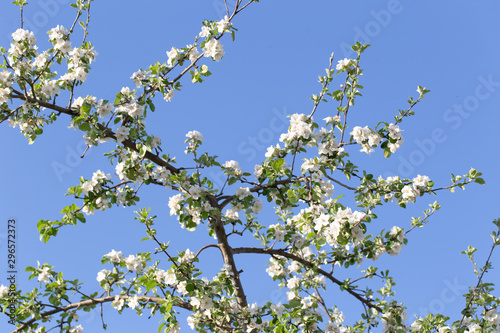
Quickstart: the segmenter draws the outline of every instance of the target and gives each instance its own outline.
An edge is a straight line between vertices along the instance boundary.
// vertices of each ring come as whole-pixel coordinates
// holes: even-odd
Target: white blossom
[[[50,268],[48,267],[44,267],[40,273],[39,273],[38,277],[38,281],[41,282],[49,283],[52,276],[52,275],[50,272]]]
[[[191,131],[189,131],[186,135],[188,138],[200,141],[203,141],[204,139],[201,133],[195,130]]]

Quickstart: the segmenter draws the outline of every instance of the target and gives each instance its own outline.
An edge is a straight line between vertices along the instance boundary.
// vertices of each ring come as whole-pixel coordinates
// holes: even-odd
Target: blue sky
[[[383,120],[390,122],[398,109],[405,108],[408,95],[416,96],[417,84],[432,90],[416,108],[416,114],[401,125],[405,141],[401,149],[388,160],[377,154],[352,156],[359,166],[376,175],[412,177],[427,174],[438,186],[450,184],[450,173],[465,174],[472,166],[483,173],[487,185],[472,185],[457,193],[442,192],[437,198],[443,207],[425,228],[409,233],[409,243],[399,256],[382,259],[377,264],[390,269],[398,284],[396,288],[398,300],[406,302],[409,316],[431,310],[439,311],[456,318],[465,303],[458,297],[467,291],[466,285],[475,284],[472,266],[460,252],[470,244],[479,247],[477,258],[482,264],[490,247],[491,220],[499,217],[498,134],[500,94],[499,2],[495,1],[392,1],[340,2],[264,1],[251,5],[232,22],[238,30],[235,43],[227,35],[221,40],[227,55],[218,63],[205,61],[213,75],[202,84],[195,85],[186,80],[171,103],[159,102],[155,113],[147,122],[151,132],[160,136],[166,150],[183,162],[188,160],[183,154],[185,133],[196,128],[205,136],[204,149],[219,156],[222,162],[233,159],[249,172],[263,159],[267,147],[278,142],[279,134],[287,128],[286,114],[309,113],[313,105],[308,97],[320,91],[317,75],[323,75],[331,53],[335,51],[335,61],[354,55],[345,48],[356,40],[371,44],[361,60],[363,97],[358,99],[349,120],[351,126],[372,126]],[[58,219],[60,209],[72,201],[63,194],[83,175],[88,179],[97,168],[112,173],[112,167],[102,155],[110,146],[104,145],[90,151],[84,159],[76,158],[82,151],[82,133],[69,130],[63,122],[49,126],[31,147],[18,130],[3,124],[0,130],[1,177],[0,181],[2,268],[6,260],[5,244],[6,220],[13,217],[18,221],[18,284],[32,287],[21,267],[47,261],[68,278],[78,278],[89,283],[89,290],[97,289],[96,274],[101,268],[100,257],[113,249],[123,251],[125,255],[151,249],[152,244],[138,241],[145,233],[141,226],[133,222],[133,210],[151,206],[158,217],[158,228],[175,249],[198,248],[210,240],[202,227],[194,234],[181,229],[166,207],[170,193],[156,189],[144,189],[139,206],[130,209],[116,208],[89,217],[86,224],[62,229],[59,236],[45,244],[39,242],[35,224],[41,219]],[[133,87],[132,73],[157,61],[166,62],[166,50],[192,43],[204,19],[218,20],[223,16],[221,0],[207,1],[184,0],[139,2],[95,1],[93,5],[90,38],[99,54],[86,84],[77,91],[80,96],[92,95],[109,100],[124,86]],[[46,31],[60,24],[70,27],[73,17],[66,0],[32,1],[25,10],[25,24],[35,32],[41,48],[47,45]],[[279,300],[284,295],[266,274],[264,264],[268,258],[257,258],[256,265],[244,264],[249,257],[237,258],[256,278],[247,278],[249,301]],[[139,319],[129,310],[119,317],[109,306],[106,311],[107,332],[154,330],[158,320]],[[435,198],[424,198],[405,211],[393,205],[380,211],[378,228],[389,228],[395,225],[408,226],[410,217],[420,213]],[[18,9],[6,1],[0,4],[0,45],[8,48],[10,35],[19,25]],[[97,311],[81,317],[85,332],[100,332],[100,319]],[[349,302],[343,309],[348,321],[356,320],[361,309]],[[335,104],[321,104],[316,114],[317,120],[332,114]],[[208,251],[200,258],[210,266],[221,264],[217,253]],[[494,270],[485,279],[500,282],[500,273]],[[275,223],[272,215],[265,215],[269,225]],[[5,284],[3,267],[0,281]],[[498,253],[492,259],[500,261]]]

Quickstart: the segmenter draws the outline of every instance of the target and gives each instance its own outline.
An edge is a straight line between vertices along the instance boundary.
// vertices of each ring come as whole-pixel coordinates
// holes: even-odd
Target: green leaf
[[[287,196],[289,201],[293,204],[297,203],[298,201],[298,199],[295,193],[292,189],[289,189],[287,192]]]
[[[79,126],[79,129],[82,131],[89,131],[90,129],[90,124],[86,122],[83,122],[85,123],[81,123]]]

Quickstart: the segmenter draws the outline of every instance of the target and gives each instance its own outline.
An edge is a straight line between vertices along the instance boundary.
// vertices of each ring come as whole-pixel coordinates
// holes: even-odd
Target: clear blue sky
[[[222,39],[226,55],[219,63],[205,61],[214,74],[201,85],[183,81],[184,89],[168,104],[159,102],[156,113],[147,122],[152,133],[160,136],[166,150],[184,161],[184,136],[189,130],[198,129],[205,137],[204,148],[224,161],[234,159],[247,171],[253,172],[253,166],[263,160],[266,147],[277,143],[280,133],[288,127],[284,114],[309,113],[312,107],[309,96],[320,91],[317,75],[323,75],[332,51],[336,60],[352,56],[345,48],[356,40],[372,45],[363,56],[361,65],[365,70],[361,83],[365,88],[349,118],[350,126],[373,126],[379,121],[391,121],[410,95],[415,96],[417,84],[432,90],[416,108],[416,115],[403,123],[405,143],[388,161],[376,153],[369,157],[354,153],[352,158],[371,173],[386,176],[398,174],[410,178],[423,173],[442,186],[450,184],[450,173],[463,174],[473,167],[484,173],[486,186],[472,185],[454,194],[441,192],[438,198],[443,207],[425,228],[409,233],[409,243],[399,256],[376,262],[382,268],[389,268],[397,282],[397,299],[407,303],[409,316],[431,309],[456,318],[465,303],[458,297],[467,291],[465,285],[476,284],[470,263],[459,253],[470,244],[480,248],[477,257],[482,264],[490,247],[491,220],[499,217],[498,134],[500,95],[499,1],[371,1],[367,2],[297,1],[263,1],[251,5],[232,22],[238,30],[235,43],[227,36]],[[144,189],[139,206],[130,209],[116,208],[89,217],[86,224],[62,229],[57,237],[46,244],[39,242],[36,224],[40,219],[58,219],[60,209],[72,201],[63,195],[82,175],[89,179],[96,169],[112,172],[112,167],[102,155],[110,145],[91,150],[83,160],[74,157],[82,152],[82,135],[59,123],[47,128],[31,147],[18,130],[1,124],[0,200],[1,282],[5,284],[5,252],[6,220],[13,217],[18,221],[18,268],[48,262],[69,277],[88,282],[88,291],[98,288],[96,277],[102,256],[113,249],[132,254],[152,248],[153,244],[137,241],[145,235],[143,228],[133,221],[135,209],[152,206],[164,240],[171,239],[173,249],[196,248],[211,241],[202,228],[193,234],[181,229],[166,207],[170,193],[156,189]],[[173,46],[184,47],[199,33],[203,19],[222,19],[221,1],[94,1],[89,37],[99,54],[87,83],[76,92],[80,96],[92,95],[109,100],[124,86],[133,87],[132,73],[157,61],[167,61],[165,52]],[[26,25],[35,31],[41,47],[47,44],[46,32],[57,25],[71,26],[73,17],[66,0],[32,1],[25,10]],[[266,257],[256,259],[260,265],[249,265],[244,277],[250,302],[277,301],[283,296],[265,272]],[[130,309],[119,318],[108,305],[105,320],[111,332],[156,331],[158,319],[147,320],[146,314],[139,321]],[[378,228],[389,228],[395,225],[408,226],[410,217],[425,209],[434,198],[426,197],[405,211],[393,206],[381,211]],[[5,1],[0,4],[0,45],[8,48],[10,35],[20,25],[17,8]],[[101,332],[99,312],[80,316],[85,332]],[[362,309],[356,306],[338,304],[352,323]],[[218,266],[221,260],[215,250],[203,254],[200,260]],[[327,102],[319,108],[316,118],[330,116],[335,105]],[[34,286],[25,282],[27,274],[19,272],[19,286]],[[486,279],[500,282],[500,272],[494,270]],[[61,164],[72,170],[61,174],[55,168]],[[265,224],[274,224],[273,215],[267,215]],[[6,325],[2,318],[0,325],[2,333]],[[498,267],[500,256],[494,255]],[[240,257],[239,262],[252,257]]]

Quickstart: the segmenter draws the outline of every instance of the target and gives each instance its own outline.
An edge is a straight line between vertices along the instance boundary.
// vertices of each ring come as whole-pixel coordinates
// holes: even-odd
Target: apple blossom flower
[[[141,82],[147,79],[147,72],[143,71],[145,70],[140,70],[136,72],[132,74],[133,75],[129,78],[133,79],[134,83],[137,88],[139,88],[141,87],[143,83]]]
[[[191,131],[189,131],[186,135],[188,138],[200,141],[203,141],[204,139],[201,133],[195,130]]]
[[[201,54],[198,50],[195,44],[194,48],[192,45],[188,45],[185,47],[190,49],[188,53],[188,57],[192,64],[193,63],[194,63]]]
[[[129,255],[128,257],[124,259],[124,261],[128,270],[131,271],[135,271],[139,273],[142,272],[143,268],[142,262],[140,256],[136,257],[133,255]]]
[[[336,70],[340,71],[343,70],[347,70],[351,67],[354,60],[345,58],[340,60],[339,60],[337,65],[336,66]]]
[[[120,126],[116,131],[116,138],[117,142],[121,143],[126,139],[127,139],[130,133],[130,128],[124,126]]]
[[[244,200],[247,196],[251,196],[250,188],[246,187],[241,187],[236,190],[235,195],[240,200]]]
[[[55,49],[60,51],[63,53],[67,53],[71,51],[71,42],[62,39],[58,39],[56,42],[56,44],[54,46]]]
[[[9,101],[11,90],[10,88],[0,88],[0,104],[7,103]]]
[[[420,187],[426,187],[428,182],[430,181],[429,177],[418,174],[417,177],[416,177],[412,180],[414,188],[417,189]]]
[[[226,161],[222,166],[225,168],[232,170],[232,171],[234,174],[235,175],[239,175],[242,173],[242,169],[240,167],[238,162],[234,160],[229,160],[231,161]]]
[[[9,288],[6,286],[3,285],[3,283],[0,287],[0,299],[8,295],[9,293]]]
[[[52,276],[52,274],[49,267],[43,267],[41,271],[38,276],[38,281],[41,282],[49,283]]]
[[[199,34],[199,37],[204,38],[210,35],[210,29],[206,26],[202,26],[201,31]]]
[[[113,249],[110,253],[106,254],[105,256],[110,258],[110,261],[115,264],[119,264],[121,261],[125,259],[121,251],[118,251],[118,252]]]
[[[185,263],[192,260],[195,256],[195,254],[191,251],[188,248],[184,253],[184,255],[179,257],[179,263]]]
[[[104,269],[99,272],[98,272],[96,280],[99,282],[100,282],[106,279],[107,277],[110,273],[110,271],[105,269]]]
[[[418,192],[409,185],[405,185],[402,190],[401,193],[402,193],[402,197],[403,199],[407,199],[413,202],[415,199],[419,194]]]
[[[61,39],[70,32],[67,29],[60,25],[58,25],[54,28],[53,28],[48,32],[49,36],[49,40],[56,40]]]
[[[174,89],[170,88],[167,88],[165,93],[163,94],[164,98],[165,101],[170,102],[173,98],[175,95]]]
[[[133,309],[135,309],[138,305],[139,307],[139,300],[137,295],[132,296],[134,297],[129,297],[128,300],[128,306]]]
[[[262,201],[258,199],[254,199],[254,203],[252,207],[252,212],[253,214],[257,214],[261,212],[259,211],[262,211],[263,207]]]
[[[179,55],[179,51],[177,48],[173,47],[172,46],[171,50],[166,52],[166,53],[168,57],[167,64],[168,66],[172,66],[175,61]]]
[[[224,19],[220,20],[217,24],[217,28],[219,33],[221,33],[229,29],[232,25],[233,24],[229,22],[229,19],[227,15],[225,15]]]
[[[122,310],[122,309],[124,305],[124,299],[122,298],[118,295],[116,295],[113,302],[111,303],[112,307],[116,309],[118,311]]]
[[[100,118],[103,118],[111,114],[111,110],[112,111],[114,106],[111,104],[106,104],[102,105],[102,104],[96,108],[97,110],[97,112]]]
[[[83,327],[80,325],[72,327],[71,327],[69,331],[69,333],[82,333],[83,331]]]
[[[170,209],[170,215],[177,215],[179,211],[181,208],[180,204],[183,200],[182,194],[178,194],[174,196],[172,196],[169,200],[168,206]]]
[[[216,39],[212,39],[205,43],[205,44],[203,48],[204,56],[213,58],[215,61],[219,61],[223,57],[225,53],[223,49],[223,45]]]
[[[295,276],[289,279],[288,279],[287,283],[287,287],[290,289],[294,289],[300,286],[300,282],[301,280],[297,277]]]

